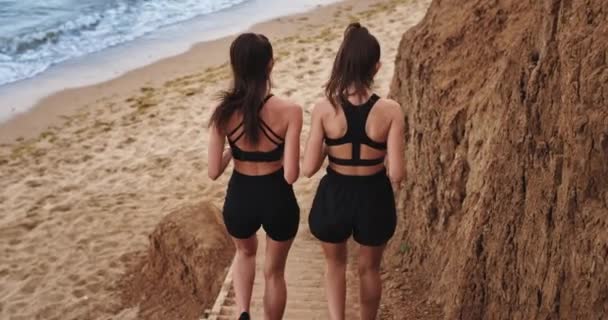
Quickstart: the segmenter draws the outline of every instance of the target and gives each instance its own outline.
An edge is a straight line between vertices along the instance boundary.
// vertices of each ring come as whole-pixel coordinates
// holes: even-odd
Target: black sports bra
[[[386,142],[377,142],[372,140],[367,134],[365,129],[367,120],[370,112],[373,107],[380,98],[378,95],[374,94],[363,105],[355,106],[346,100],[342,106],[345,116],[347,124],[347,132],[343,137],[336,139],[332,139],[325,136],[325,143],[329,146],[334,146],[348,144],[352,144],[352,154],[351,159],[346,159],[338,158],[328,155],[329,161],[338,165],[347,166],[374,166],[383,163],[385,156],[374,159],[361,159],[361,145],[363,144],[378,150],[386,150],[387,146]]]
[[[243,127],[243,121],[227,135],[229,144],[231,148],[233,158],[240,161],[257,162],[274,162],[282,159],[284,151],[284,139],[277,135],[260,117],[260,122],[259,124],[260,130],[266,137],[270,141],[277,146],[273,150],[267,151],[246,151],[239,148],[236,144],[237,141],[243,137],[245,133],[243,128],[234,140],[230,138]],[[263,101],[260,110],[262,109],[265,104],[272,96],[270,93]]]

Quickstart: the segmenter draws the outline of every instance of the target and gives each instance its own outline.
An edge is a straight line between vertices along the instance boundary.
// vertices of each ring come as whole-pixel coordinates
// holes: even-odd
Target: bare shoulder
[[[312,113],[313,113],[313,116],[319,117],[323,117],[328,114],[334,112],[334,108],[331,104],[328,99],[324,97],[324,98],[319,99],[314,105]]]
[[[399,103],[392,99],[386,98],[381,98],[379,101],[379,102],[383,107],[385,109],[395,111],[401,111],[401,107]]]
[[[290,116],[290,117],[297,116],[302,114],[302,107],[298,104],[290,100],[275,96],[274,95],[272,99],[271,100],[272,105],[274,106],[276,110]]]
[[[380,104],[384,114],[391,117],[402,117],[403,115],[403,111],[400,104],[396,101],[391,99],[385,98],[381,98],[379,101]]]

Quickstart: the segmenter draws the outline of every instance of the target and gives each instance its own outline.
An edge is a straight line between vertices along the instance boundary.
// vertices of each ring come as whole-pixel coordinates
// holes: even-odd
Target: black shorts
[[[322,178],[315,196],[309,217],[310,230],[315,237],[324,242],[339,243],[346,241],[352,234],[354,239],[360,244],[368,246],[379,246],[385,244],[393,236],[396,226],[396,212],[394,194],[385,170],[370,176],[349,176],[340,174],[328,167],[327,174]]]
[[[229,234],[235,238],[244,239],[248,238],[255,234],[262,225],[270,239],[277,241],[285,241],[295,238],[299,225],[299,207],[294,194],[292,186],[287,183],[284,178],[283,169],[270,174],[259,176],[250,176],[234,171],[229,182],[223,210],[224,222]]]

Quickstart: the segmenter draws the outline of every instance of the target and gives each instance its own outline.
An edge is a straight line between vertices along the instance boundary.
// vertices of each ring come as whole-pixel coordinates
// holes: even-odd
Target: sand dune
[[[229,68],[225,63],[198,70],[195,64],[189,72],[170,78],[164,77],[162,69],[152,78],[128,78],[104,84],[90,104],[72,108],[78,110],[37,137],[0,146],[0,319],[120,319],[135,318],[137,309],[123,310],[117,291],[118,281],[133,258],[132,252],[145,250],[149,234],[164,214],[180,206],[206,201],[219,206],[223,199],[227,174],[218,182],[211,182],[206,175],[207,132],[206,127],[215,94],[227,85]],[[387,94],[393,71],[394,58],[404,26],[422,18],[429,1],[348,1],[309,13],[285,18],[258,26],[257,30],[268,33],[274,44],[277,60],[273,78],[275,94],[293,99],[305,108],[304,138],[308,130],[310,106],[319,99],[346,22],[359,19],[376,34],[383,48],[382,68],[376,82],[379,95]],[[300,203],[309,203],[318,179],[302,179],[296,185]],[[126,96],[112,94],[126,84],[138,83],[140,88]],[[205,58],[205,46],[201,45],[186,55]],[[165,68],[176,65],[186,60],[175,59],[163,62]],[[146,72],[153,75],[155,66],[151,64]]]

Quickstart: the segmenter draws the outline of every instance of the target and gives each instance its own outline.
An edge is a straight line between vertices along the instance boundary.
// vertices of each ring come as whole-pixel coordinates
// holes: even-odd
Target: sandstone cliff
[[[234,253],[233,246],[219,219],[219,210],[210,205],[202,204],[200,205],[181,208],[167,215],[158,225],[150,237],[150,244],[147,254],[141,255],[140,262],[131,268],[124,279],[123,292],[125,306],[139,306],[139,319],[199,319],[205,309],[211,307],[218,293]]]
[[[410,249],[392,261],[423,274],[429,281],[429,299],[442,305],[446,319],[608,319],[608,1],[597,0],[434,0],[423,22],[405,34],[401,41],[390,95],[404,106],[407,122],[407,181],[400,233],[393,243],[393,251],[404,245]]]

